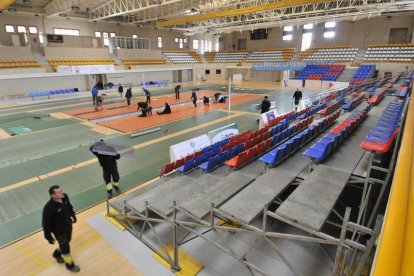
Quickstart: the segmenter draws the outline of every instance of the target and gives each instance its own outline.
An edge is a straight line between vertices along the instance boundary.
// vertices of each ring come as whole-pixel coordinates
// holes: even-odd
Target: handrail
[[[393,181],[381,234],[371,274],[375,276],[414,275],[414,254],[413,250],[414,246],[414,150],[413,144],[414,140],[414,102],[410,99],[404,131]]]

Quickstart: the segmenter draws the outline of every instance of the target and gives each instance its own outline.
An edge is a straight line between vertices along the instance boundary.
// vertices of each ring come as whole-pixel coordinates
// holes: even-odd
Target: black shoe
[[[62,258],[61,253],[57,250],[54,251],[52,256],[56,259],[57,263],[61,263],[60,264],[64,263],[64,259]]]
[[[113,187],[117,193],[120,193],[120,188],[117,186],[113,186]]]
[[[107,191],[107,197],[109,200],[112,196],[112,189],[111,191]]]
[[[69,271],[74,272],[78,272],[80,271],[80,267],[76,265],[73,263],[70,265],[66,264],[66,267]]]

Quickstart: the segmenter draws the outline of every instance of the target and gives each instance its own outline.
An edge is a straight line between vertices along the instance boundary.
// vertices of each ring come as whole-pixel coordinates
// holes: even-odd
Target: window
[[[43,44],[44,43],[44,39],[43,34],[42,32],[39,32],[39,43]]]
[[[5,25],[5,28],[6,32],[10,33],[14,33],[15,32],[15,28],[14,25]]]
[[[183,49],[183,40],[181,37],[179,40],[179,48],[182,49]]]
[[[183,41],[185,43],[187,43],[187,38],[184,38]]]
[[[116,37],[116,33],[112,32],[110,33],[110,37]]]
[[[336,22],[330,21],[332,22],[325,22],[325,27],[323,37],[326,38],[331,38],[335,37],[335,32]]]
[[[95,37],[100,38],[102,36],[101,32],[97,31],[95,33]]]
[[[17,26],[17,29],[18,33],[26,33],[26,27],[24,26]]]
[[[107,32],[102,32],[104,42],[104,46],[109,46],[109,38],[108,38],[109,36]]]
[[[288,41],[292,40],[293,38],[293,26],[285,26],[283,29],[283,40]]]
[[[216,69],[216,75],[221,75],[221,69]]]
[[[313,28],[313,24],[305,24],[303,27],[303,29],[308,30],[312,30]]]
[[[65,35],[79,36],[80,35],[80,31],[76,29],[68,29],[58,28],[54,28],[54,34]]]
[[[215,44],[215,51],[219,51],[219,43],[218,40]]]
[[[309,49],[311,44],[312,38],[312,32],[306,32],[305,34],[304,32],[302,36],[301,51],[304,51],[308,49],[308,47]]]
[[[176,36],[175,41],[176,44],[177,42],[178,44],[179,40]]]
[[[199,50],[199,40],[195,39],[193,41],[193,49],[197,50],[198,48]]]
[[[162,48],[163,46],[162,41],[162,37],[157,37],[157,42],[158,48]]]
[[[210,75],[210,70],[205,70],[205,74],[208,75]]]
[[[137,39],[139,37],[136,35],[132,35],[132,38]]]
[[[30,26],[29,29],[29,33],[32,34],[37,34],[38,32],[38,31],[37,27]]]

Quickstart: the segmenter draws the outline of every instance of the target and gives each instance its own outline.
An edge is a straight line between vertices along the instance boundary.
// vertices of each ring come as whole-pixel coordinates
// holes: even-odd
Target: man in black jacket
[[[120,154],[116,154],[110,155],[99,153],[94,149],[96,144],[90,147],[90,151],[97,157],[100,164],[103,170],[103,177],[105,182],[108,198],[112,197],[112,192],[113,188],[118,194],[120,191],[119,186],[119,182],[120,178],[117,166],[117,162],[120,158]],[[105,142],[102,140],[97,143],[101,143],[106,146]]]
[[[265,96],[261,104],[261,112],[262,114],[268,112],[270,110],[271,104],[267,96]]]
[[[295,111],[297,111],[299,103],[302,98],[302,92],[298,89],[297,88],[293,95],[295,107]]]
[[[127,100],[127,103],[128,107],[131,105],[132,91],[131,87],[129,87],[126,92],[125,96]]]
[[[120,94],[121,100],[122,102],[123,100],[123,94],[124,90],[122,84],[119,84],[118,89],[118,93]]]
[[[46,204],[43,209],[42,224],[45,238],[50,244],[54,244],[56,239],[60,247],[53,252],[53,256],[58,263],[64,263],[67,269],[73,272],[79,272],[80,268],[75,264],[70,253],[70,244],[72,233],[72,223],[76,223],[77,219],[74,211],[68,197],[59,186],[55,185],[49,188],[50,199]]]

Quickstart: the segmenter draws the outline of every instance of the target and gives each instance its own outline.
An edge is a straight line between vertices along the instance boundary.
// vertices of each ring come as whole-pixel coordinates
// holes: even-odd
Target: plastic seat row
[[[332,125],[339,116],[341,111],[337,111],[337,112],[331,115],[324,118],[315,124],[308,127],[308,124],[305,128],[305,130],[295,135],[295,136],[284,142],[271,151],[264,155],[259,160],[263,162],[267,165],[271,167],[275,166],[280,163],[285,159],[298,150],[315,137],[325,130],[328,126]]]
[[[398,128],[404,104],[404,102],[399,103],[390,103],[384,111],[382,115],[370,132],[368,134],[360,146],[361,148],[366,150],[384,153],[389,150],[398,132]]]
[[[303,114],[297,118],[301,120],[306,118],[310,116],[315,114],[321,110],[327,107],[327,106],[326,102],[325,104],[318,105],[317,107],[311,108]]]
[[[168,80],[159,80],[157,81],[148,81],[144,83],[140,83],[141,86],[149,86],[153,85],[156,86],[154,85],[163,86],[167,86],[169,82]]]
[[[77,92],[78,92],[77,89],[72,88],[70,89],[64,89],[48,91],[30,92],[28,95],[28,96],[33,98],[34,99],[36,97],[47,96],[49,97],[53,95],[71,94]]]
[[[344,99],[342,99],[334,103],[318,112],[320,115],[324,116],[328,115],[336,110],[341,107],[344,103]]]
[[[290,122],[292,120],[296,119],[298,116],[300,114],[294,111],[291,111],[278,116],[275,118],[268,121],[268,125],[273,126],[277,124],[283,120],[287,121],[285,122]]]
[[[372,105],[368,105],[367,107],[361,110],[354,111],[351,115],[332,130],[322,138],[306,150],[303,154],[308,157],[314,160],[321,162],[335,150],[349,135],[360,123],[366,116],[370,109]]]
[[[376,92],[373,96],[369,98],[367,102],[375,105],[379,103],[385,96],[388,91],[389,90],[385,88]]]
[[[361,103],[362,103],[365,98],[365,95],[363,94],[361,94],[342,106],[343,109],[349,111],[350,111],[356,107]]]

